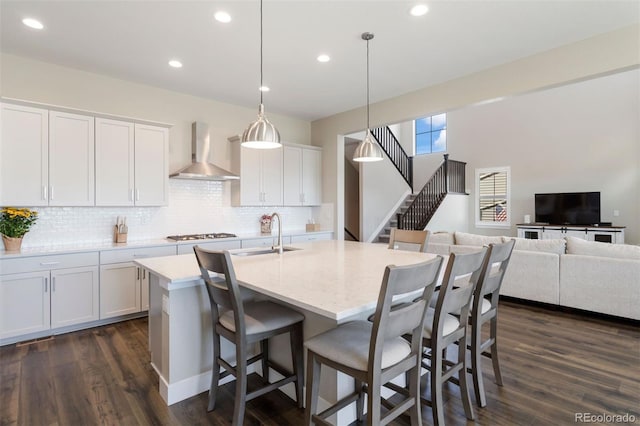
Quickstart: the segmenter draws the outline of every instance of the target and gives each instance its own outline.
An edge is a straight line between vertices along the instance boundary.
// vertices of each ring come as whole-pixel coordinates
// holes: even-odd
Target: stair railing
[[[425,229],[429,221],[448,193],[458,193],[465,194],[465,171],[466,163],[448,159],[449,155],[444,153],[444,161],[429,179],[425,185],[404,213],[397,213],[398,228],[416,230]]]
[[[413,191],[413,158],[408,155],[403,148],[391,130],[388,126],[383,126],[376,128],[370,130],[372,134],[406,182]]]

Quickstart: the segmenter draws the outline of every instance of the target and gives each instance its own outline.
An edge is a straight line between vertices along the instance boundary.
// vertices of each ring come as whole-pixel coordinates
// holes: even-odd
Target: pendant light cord
[[[260,0],[260,89],[259,87],[260,95],[260,104],[263,105],[263,2],[264,1]]]
[[[366,92],[367,98],[367,108],[366,112],[367,116],[367,130],[371,129],[370,128],[369,115],[369,106],[370,102],[369,97],[369,39],[367,39],[366,42],[366,76],[367,88]]]

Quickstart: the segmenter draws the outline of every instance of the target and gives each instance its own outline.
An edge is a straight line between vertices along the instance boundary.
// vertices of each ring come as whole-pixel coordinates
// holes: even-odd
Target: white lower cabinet
[[[221,241],[198,243],[192,243],[182,244],[178,245],[177,250],[177,255],[186,254],[194,254],[193,247],[197,245],[201,248],[208,250],[227,250],[238,249],[242,248],[240,240],[233,240],[229,241]]]
[[[327,232],[325,233],[312,233],[300,235],[295,235],[291,236],[291,243],[299,243],[316,241],[323,240],[333,240],[333,232]]]
[[[100,266],[101,287],[100,292],[100,318],[102,319],[134,313],[141,311],[141,285],[139,277],[139,268],[130,262]]]
[[[149,290],[148,276],[145,270],[135,265],[132,260],[149,257],[171,256],[176,255],[176,245],[103,251],[100,255],[101,259],[100,274],[100,319],[104,319],[126,315],[148,310]]]
[[[7,338],[19,335],[38,332],[50,329],[50,299],[48,286],[49,272],[38,272],[0,276],[0,338]]]
[[[97,320],[99,316],[98,252],[90,253],[8,259],[0,261],[0,301],[0,339],[47,331]]]
[[[51,271],[51,329],[88,322],[99,319],[99,279],[97,266],[80,268],[64,269]]]

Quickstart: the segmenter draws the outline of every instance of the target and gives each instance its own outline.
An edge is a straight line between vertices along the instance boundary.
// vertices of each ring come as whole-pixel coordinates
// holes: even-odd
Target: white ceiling
[[[417,19],[407,12],[417,2],[346,0],[264,0],[264,82],[273,89],[265,95],[265,110],[313,120],[365,105],[366,44],[359,35],[367,30],[376,34],[370,45],[371,102],[376,102],[639,22],[640,18],[640,1],[513,0],[491,1],[427,1],[430,13]],[[259,95],[259,0],[214,1],[111,1],[101,0],[49,1],[0,0],[1,51],[230,103],[257,108]],[[41,20],[46,27],[42,32],[27,28],[20,21],[27,16]],[[228,11],[234,19],[228,24],[217,23],[212,16],[218,10]],[[185,64],[181,70],[166,66],[170,58],[178,58]],[[329,53],[332,61],[322,64],[315,61],[319,53]]]

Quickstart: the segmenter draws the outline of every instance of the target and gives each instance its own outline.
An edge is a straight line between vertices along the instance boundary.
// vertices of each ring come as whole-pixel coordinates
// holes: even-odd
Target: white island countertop
[[[280,254],[275,253],[249,256],[231,256],[237,278],[243,286],[262,294],[323,316],[339,323],[375,308],[385,267],[391,264],[399,266],[421,262],[434,258],[434,254],[387,249],[387,245],[330,240],[289,245],[301,249]],[[195,256],[191,254],[177,256],[136,260],[136,263],[159,277],[161,286],[169,291],[202,284]],[[248,250],[231,250],[230,253]]]

